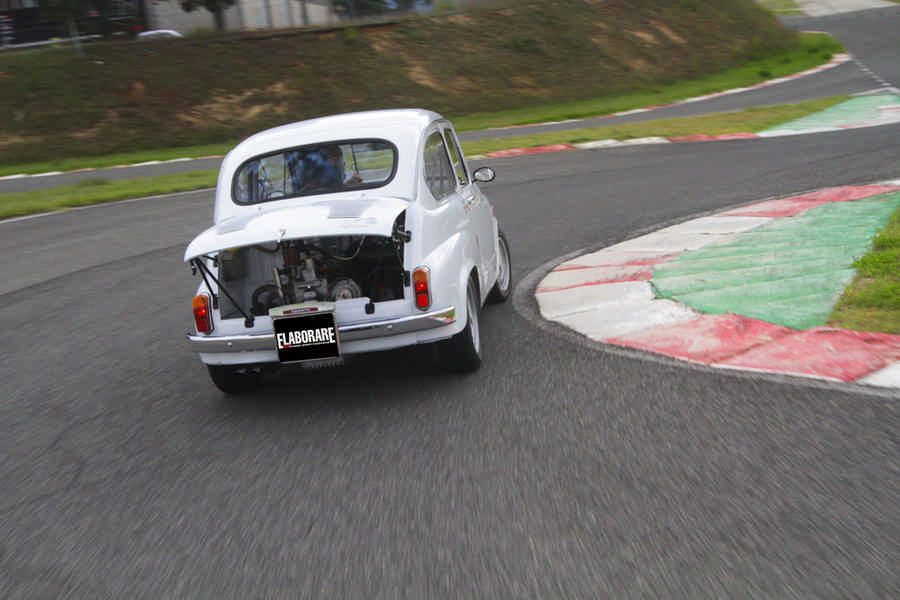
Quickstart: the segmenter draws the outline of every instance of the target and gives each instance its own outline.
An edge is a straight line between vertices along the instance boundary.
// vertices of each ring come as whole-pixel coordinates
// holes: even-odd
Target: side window
[[[460,186],[465,186],[468,182],[467,174],[461,158],[462,154],[457,143],[457,141],[451,130],[445,128],[445,136],[447,143],[453,168],[456,174]]]
[[[426,184],[436,200],[441,200],[456,189],[456,181],[443,139],[438,131],[429,136],[426,141],[424,153],[424,175]]]

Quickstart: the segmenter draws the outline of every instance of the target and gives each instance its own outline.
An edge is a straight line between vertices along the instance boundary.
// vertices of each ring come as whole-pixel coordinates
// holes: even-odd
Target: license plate
[[[279,360],[283,363],[337,358],[341,355],[337,330],[333,312],[312,312],[307,314],[277,318],[273,320],[276,344]]]

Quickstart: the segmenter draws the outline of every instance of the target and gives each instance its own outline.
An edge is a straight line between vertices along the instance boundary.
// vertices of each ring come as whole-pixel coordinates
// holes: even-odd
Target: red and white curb
[[[656,298],[650,283],[654,265],[672,260],[682,252],[719,242],[778,218],[799,214],[813,207],[835,201],[848,201],[900,189],[900,179],[871,185],[833,188],[791,197],[765,201],[679,224],[561,263],[538,284],[535,295],[542,316],[574,330],[595,341],[643,350],[713,367],[792,375],[900,389],[900,335],[859,332],[825,326],[799,331],[735,314],[709,315],[697,311],[675,301]]]
[[[878,107],[879,114],[877,118],[854,123],[823,127],[794,129],[783,129],[758,133],[746,132],[739,132],[723,134],[698,134],[670,137],[649,137],[626,140],[606,139],[574,144],[565,143],[541,146],[509,149],[491,152],[468,158],[497,158],[549,153],[579,149],[585,150],[653,144],[715,141],[780,137],[836,131],[892,124],[900,122],[900,104],[888,104]]]

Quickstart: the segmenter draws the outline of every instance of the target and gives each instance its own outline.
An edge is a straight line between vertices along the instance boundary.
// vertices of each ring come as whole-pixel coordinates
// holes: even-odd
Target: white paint
[[[28,175],[22,174],[14,174],[12,175],[11,175],[0,177],[0,181],[7,180],[17,179],[26,177]]]
[[[638,145],[647,144],[656,144],[671,143],[667,138],[661,137],[646,137],[642,138],[637,138],[629,140],[622,141],[619,145],[626,146]]]
[[[769,222],[772,218],[764,217],[730,216],[709,216],[695,219],[659,230],[668,234],[732,234],[749,230]]]
[[[689,321],[699,317],[698,313],[676,302],[668,300],[652,300],[643,302],[628,302],[608,303],[591,310],[562,316],[555,320],[595,340],[600,341],[641,331],[649,328],[673,325]]]
[[[871,374],[858,380],[858,382],[873,386],[884,387],[891,387],[900,388],[900,362],[895,362],[887,367]]]
[[[557,269],[563,269],[567,267],[590,267],[616,265],[652,260],[663,257],[667,253],[656,251],[619,251],[614,248],[604,248],[604,249],[577,257],[560,265]]]
[[[664,229],[644,236],[618,244],[612,247],[619,251],[653,251],[663,253],[672,253],[699,248],[723,239],[724,234],[690,233],[668,232]]]
[[[818,128],[811,128],[799,130],[794,130],[784,129],[773,131],[766,131],[758,133],[757,135],[762,138],[788,136],[809,134],[827,132],[838,131],[842,128],[834,127],[820,127]]]
[[[654,296],[651,286],[647,281],[625,282],[581,287],[563,291],[538,293],[536,297],[542,317],[553,320],[566,315],[598,309],[620,303],[624,306],[646,303],[652,301]],[[541,282],[538,287],[543,286],[545,282]]]
[[[571,287],[587,285],[596,286],[612,283],[642,280],[634,276],[637,271],[646,271],[652,267],[636,266],[614,265],[612,266],[602,266],[568,270],[553,271],[547,275],[541,283],[539,290],[547,290],[557,288]]]
[[[626,116],[643,113],[648,112],[653,109],[644,108],[640,108],[614,113],[612,113],[616,116]]]
[[[805,13],[810,16],[824,16],[834,14],[879,8],[891,7],[896,5],[885,0],[797,0],[797,2]]]
[[[577,148],[586,150],[611,147],[616,146],[621,144],[618,140],[612,139],[603,139],[605,140],[600,140],[582,143],[572,144]]]

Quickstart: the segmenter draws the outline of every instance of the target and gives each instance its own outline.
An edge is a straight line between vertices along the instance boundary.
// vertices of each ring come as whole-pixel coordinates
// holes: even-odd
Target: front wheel
[[[477,289],[471,280],[467,288],[466,317],[466,325],[462,331],[445,341],[439,342],[438,350],[442,366],[453,372],[473,372],[479,369],[481,362],[479,315],[480,308]]]
[[[207,365],[210,377],[217,388],[226,394],[231,395],[239,395],[249,393],[255,390],[261,385],[262,379],[262,374],[260,370],[248,367],[244,367],[227,365]]]
[[[498,272],[497,279],[488,296],[487,301],[492,304],[506,301],[510,294],[511,288],[511,261],[509,248],[507,240],[503,232],[499,230],[498,241]]]

